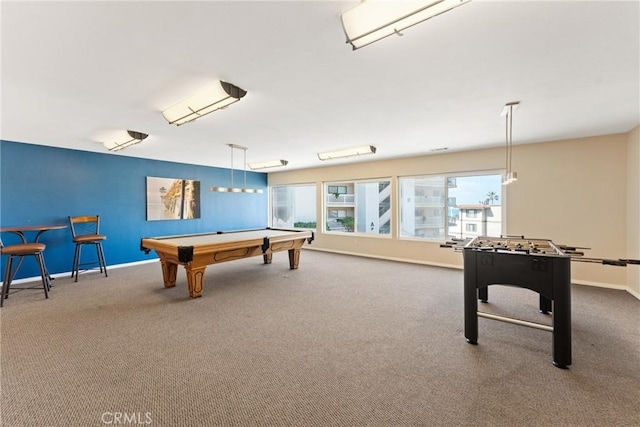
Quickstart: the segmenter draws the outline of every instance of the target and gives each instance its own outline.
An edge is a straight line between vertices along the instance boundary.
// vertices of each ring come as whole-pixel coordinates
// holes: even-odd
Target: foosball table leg
[[[478,340],[478,307],[475,284],[465,279],[464,302],[464,307],[465,337],[468,343],[476,345]],[[485,292],[486,288],[484,288]]]
[[[484,288],[479,288],[477,291],[478,295],[478,299],[483,303],[487,303],[488,301],[488,287],[482,287]]]
[[[552,303],[550,299],[540,294],[539,297],[539,309],[540,313],[545,314],[549,314],[550,311],[552,311]]]

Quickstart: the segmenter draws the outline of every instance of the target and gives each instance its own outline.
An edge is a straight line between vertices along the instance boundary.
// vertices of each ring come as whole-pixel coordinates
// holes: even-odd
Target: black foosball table
[[[464,260],[464,303],[465,337],[470,344],[478,344],[478,318],[481,317],[549,331],[553,333],[553,365],[566,370],[572,362],[571,331],[571,261],[594,262],[608,265],[623,266],[640,263],[638,260],[585,258],[580,250],[589,249],[555,244],[549,239],[527,239],[522,236],[490,237],[483,237],[455,240],[442,245],[463,252]],[[488,303],[488,289],[489,285],[505,285],[526,288],[539,294],[539,308],[542,313],[552,313],[552,326],[478,311],[478,300]]]

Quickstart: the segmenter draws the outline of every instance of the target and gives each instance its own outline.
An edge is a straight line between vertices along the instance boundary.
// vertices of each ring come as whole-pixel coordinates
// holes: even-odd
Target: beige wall
[[[518,172],[519,180],[508,187],[502,199],[506,206],[506,233],[541,238],[549,238],[558,243],[589,247],[588,256],[618,258],[627,258],[627,151],[632,144],[626,134],[515,146],[513,152],[513,170]],[[504,147],[482,150],[381,161],[373,161],[268,174],[269,185],[312,183],[317,185],[317,217],[322,219],[322,184],[326,181],[378,178],[392,178],[392,197],[397,200],[397,177],[409,175],[503,170],[504,164]],[[392,238],[328,234],[319,229],[312,246],[318,249],[431,264],[461,267],[463,255],[439,247],[439,243],[399,240],[392,224]],[[574,262],[572,266],[572,278],[577,282],[627,288],[628,268]],[[391,222],[397,225],[397,208]]]
[[[627,141],[628,148],[627,161],[627,181],[628,185],[627,190],[627,257],[633,259],[640,259],[640,126],[629,133]],[[630,290],[636,297],[640,299],[640,266],[627,268],[627,284]]]
[[[513,166],[519,173],[518,183],[508,187],[508,205],[506,209],[509,233],[552,238],[554,242],[592,248],[585,254],[592,257],[626,258],[626,179],[626,134],[521,146],[514,149]],[[572,275],[576,281],[626,286],[626,268],[574,262],[572,266]]]

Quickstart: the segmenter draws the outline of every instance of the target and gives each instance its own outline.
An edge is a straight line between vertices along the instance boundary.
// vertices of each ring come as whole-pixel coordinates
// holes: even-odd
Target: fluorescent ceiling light
[[[110,151],[118,151],[128,147],[139,143],[143,140],[149,136],[143,133],[134,131],[126,130],[118,133],[108,140],[103,142],[103,145]]]
[[[372,154],[376,152],[376,147],[369,145],[353,148],[336,151],[331,152],[317,153],[319,159],[323,161],[338,158],[357,156],[361,155]]]
[[[341,14],[342,25],[347,38],[347,43],[351,44],[354,50],[365,46],[394,34],[402,35],[403,30],[468,2],[469,0],[400,0],[393,1],[384,0],[363,0],[359,5]]]
[[[285,166],[289,163],[288,162],[287,160],[270,160],[272,161],[267,161],[250,163],[248,164],[249,168],[253,170],[269,168],[276,167]]]
[[[247,92],[229,83],[218,80],[211,87],[188,98],[168,108],[162,112],[163,116],[170,124],[174,124],[178,126],[187,123],[212,112],[226,107],[238,101],[245,96]]]

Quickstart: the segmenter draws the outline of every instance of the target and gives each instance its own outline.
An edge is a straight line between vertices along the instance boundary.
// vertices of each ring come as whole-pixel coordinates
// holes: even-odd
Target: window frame
[[[396,186],[398,195],[396,199],[397,225],[396,231],[398,240],[440,244],[449,240],[448,235],[444,235],[444,239],[409,236],[402,236],[402,191],[401,180],[409,178],[420,179],[418,178],[441,177],[444,179],[444,194],[443,196],[444,204],[443,208],[445,213],[443,218],[445,233],[448,234],[450,225],[448,212],[450,205],[451,198],[449,194],[449,188],[448,184],[450,179],[472,177],[478,177],[495,175],[504,176],[505,171],[502,169],[493,169],[489,170],[483,170],[459,172],[417,174],[397,176],[397,181]],[[500,192],[501,219],[500,223],[501,235],[506,235],[505,230],[507,230],[506,221],[507,192],[500,188]]]
[[[394,200],[395,194],[393,177],[388,177],[368,178],[358,179],[322,181],[322,227],[319,232],[330,235],[351,236],[390,239],[393,237],[395,208]],[[364,233],[358,231],[358,210],[357,201],[358,195],[357,191],[358,184],[374,183],[379,185],[382,182],[387,182],[390,191],[389,200],[389,231],[386,233]],[[342,206],[328,206],[328,196],[336,194],[328,191],[330,187],[346,187],[347,193],[339,193],[340,195],[353,196],[353,213],[352,217],[354,218],[353,231],[331,230],[327,230],[328,213],[330,209],[338,209],[351,208],[351,206],[346,207]],[[353,193],[349,195],[348,190],[351,185],[353,188]],[[380,200],[377,205],[380,206]]]
[[[270,185],[268,188],[269,193],[268,198],[268,221],[269,227],[279,228],[281,226],[273,225],[274,213],[273,211],[274,207],[273,200],[274,192],[274,188],[289,187],[312,187],[314,190],[314,197],[315,209],[314,211],[316,227],[314,228],[305,228],[292,226],[292,227],[286,229],[305,230],[313,230],[317,232],[319,224],[318,217],[317,205],[318,199],[318,187],[317,182],[309,182],[307,183],[279,184],[275,185]],[[297,223],[296,222],[294,217],[294,219],[293,224]]]

